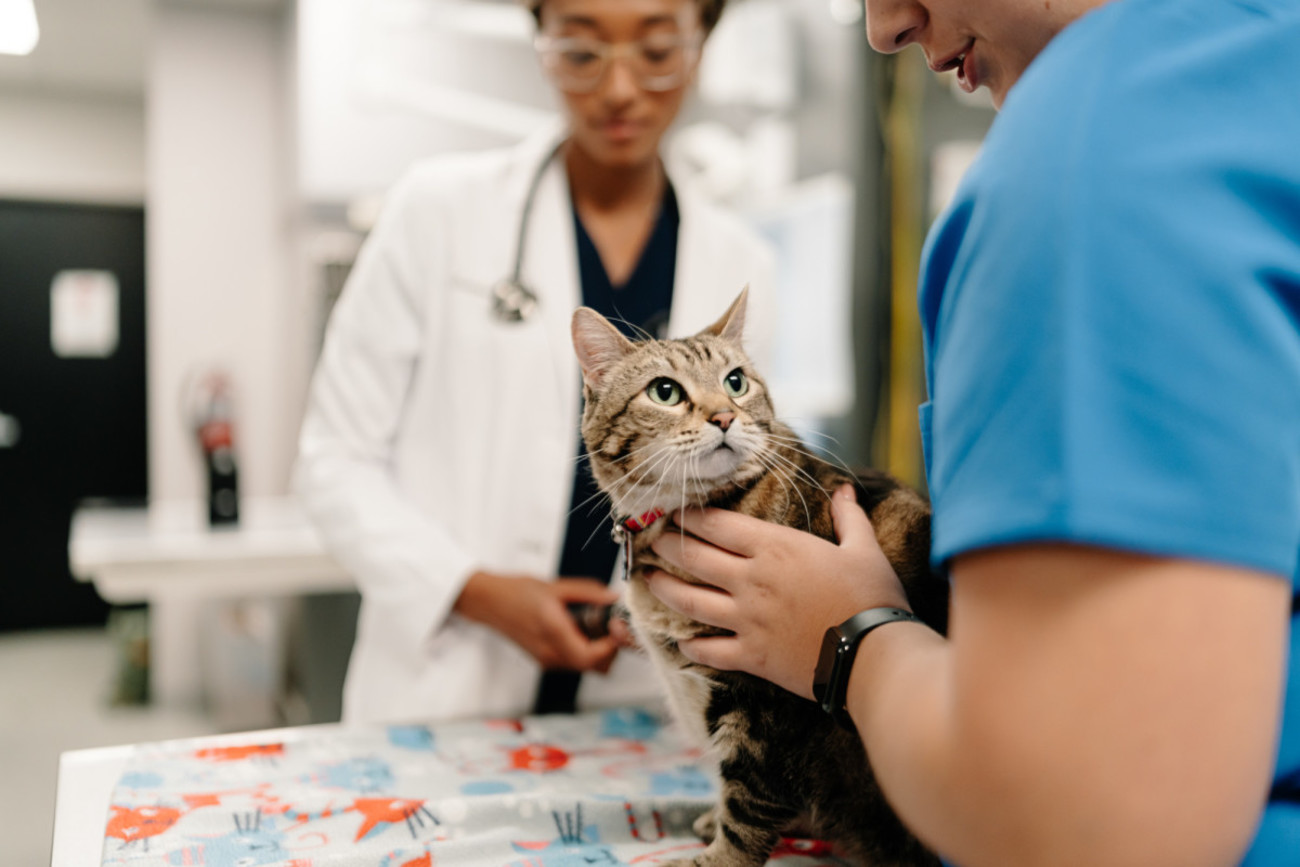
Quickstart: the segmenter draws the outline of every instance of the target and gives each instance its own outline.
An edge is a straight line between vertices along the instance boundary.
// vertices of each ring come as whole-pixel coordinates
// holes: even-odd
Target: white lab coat
[[[451,611],[466,579],[476,570],[553,577],[557,569],[571,492],[580,412],[580,375],[570,338],[570,319],[581,298],[569,189],[562,159],[552,160],[538,188],[525,247],[523,279],[540,298],[539,312],[523,323],[503,323],[490,314],[490,287],[510,272],[525,190],[560,135],[553,131],[506,150],[430,159],[417,167],[395,186],[330,320],[301,435],[294,485],[333,554],[356,577],[363,600],[343,698],[345,721],[429,720],[526,714],[533,705],[539,674],[538,664],[515,644]],[[670,335],[692,334],[719,318],[745,283],[751,284],[750,350],[761,359],[773,322],[773,257],[754,235],[685,187],[675,184],[681,214]],[[580,709],[650,701],[660,693],[643,656],[623,651],[608,676],[584,675],[578,699]]]

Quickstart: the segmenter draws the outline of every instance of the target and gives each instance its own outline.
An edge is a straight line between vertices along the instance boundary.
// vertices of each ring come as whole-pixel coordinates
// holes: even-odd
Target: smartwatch
[[[839,625],[829,628],[824,636],[814,676],[813,693],[816,700],[824,710],[842,726],[850,731],[857,731],[846,708],[846,694],[850,675],[859,644],[865,635],[877,627],[896,621],[921,621],[913,613],[889,606],[864,610]]]

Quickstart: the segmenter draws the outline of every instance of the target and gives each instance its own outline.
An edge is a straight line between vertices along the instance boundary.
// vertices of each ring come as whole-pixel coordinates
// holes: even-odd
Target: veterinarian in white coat
[[[467,582],[484,572],[523,592],[554,580],[566,529],[579,436],[580,376],[570,337],[571,314],[582,303],[574,213],[587,167],[598,178],[610,161],[573,162],[597,115],[595,148],[628,138],[620,101],[599,90],[589,111],[568,98],[569,124],[502,151],[434,158],[413,169],[393,190],[331,319],[300,438],[296,487],[331,551],[357,579],[363,601],[344,693],[344,720],[444,719],[525,714],[533,707],[541,665],[510,630],[458,613]],[[681,184],[673,183],[680,218],[668,335],[692,334],[718,319],[745,283],[752,287],[748,347],[760,363],[772,321],[772,255],[746,228]],[[578,35],[604,39],[645,29],[643,16],[690,15],[710,26],[721,9],[713,0],[547,0],[538,11],[544,34],[551,14],[578,19]],[[576,702],[579,709],[653,701],[660,692],[643,657],[613,647],[582,678]],[[493,288],[512,271],[521,221],[527,224],[519,277],[538,302],[519,322],[494,307]],[[629,65],[615,59],[604,73],[601,87],[629,88]],[[526,221],[524,203],[536,185]],[[655,135],[652,156],[661,176]]]

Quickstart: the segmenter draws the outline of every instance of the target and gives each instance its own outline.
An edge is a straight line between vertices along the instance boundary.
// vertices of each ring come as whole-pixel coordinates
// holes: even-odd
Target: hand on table
[[[455,610],[464,617],[485,624],[515,643],[536,659],[543,668],[607,672],[621,646],[626,643],[626,629],[611,628],[611,634],[595,640],[585,637],[565,606],[572,603],[612,604],[619,595],[597,580],[582,578],[558,578],[554,581],[544,581],[531,576],[478,572],[470,577],[455,605]]]
[[[712,586],[692,585],[661,570],[652,570],[647,577],[649,588],[665,605],[694,620],[730,631],[735,635],[692,639],[681,643],[681,651],[694,662],[724,670],[741,670],[769,680],[805,698],[812,698],[812,679],[824,631],[865,609],[880,606],[909,607],[902,586],[879,546],[872,525],[855,500],[852,486],[844,485],[831,499],[838,545],[805,532],[720,509],[690,509],[673,516],[684,533],[670,527],[651,545],[659,557]]]

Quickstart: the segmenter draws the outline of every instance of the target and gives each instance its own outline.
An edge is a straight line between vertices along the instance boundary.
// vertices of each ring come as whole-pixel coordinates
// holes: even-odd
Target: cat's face
[[[746,296],[743,292],[722,320],[694,337],[678,340],[630,342],[596,312],[583,308],[574,315],[574,341],[584,375],[586,401],[582,429],[597,482],[611,496],[618,511],[626,511],[704,502],[710,494],[760,476],[773,460],[770,439],[774,415],[765,384],[753,368],[740,343]]]

